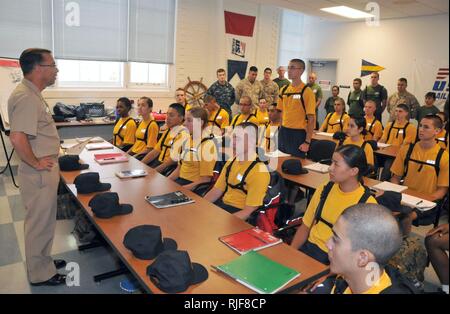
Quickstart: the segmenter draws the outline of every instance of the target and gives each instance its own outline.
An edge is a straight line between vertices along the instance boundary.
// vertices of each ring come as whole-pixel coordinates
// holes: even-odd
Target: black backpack
[[[240,112],[234,119],[232,125],[233,130],[236,126],[237,122],[239,118],[242,114]],[[248,122],[252,116],[256,118],[256,117],[255,113],[251,113],[253,114],[250,114],[248,118],[241,123],[243,123]]]
[[[146,143],[147,141],[149,129],[153,122],[154,123],[158,126],[158,130],[159,128],[159,127],[156,121],[155,120],[151,120],[149,124],[147,125],[144,135],[143,139],[138,139],[140,138],[136,137],[136,141],[141,141]],[[119,130],[119,134],[120,132],[122,130]]]
[[[421,165],[418,170],[420,172],[423,168],[423,166],[429,166],[434,167],[436,172],[436,176],[438,177],[440,173],[440,163],[443,153],[444,155],[445,150],[441,147],[440,149],[433,164],[414,159],[411,158],[412,153],[416,144],[417,143],[412,143],[411,145],[410,143],[404,162],[404,173],[402,179],[406,178],[409,168],[409,161],[417,163]]]
[[[333,228],[333,224],[325,220],[322,216],[323,208],[327,198],[329,194],[335,183],[334,183],[330,181],[327,184],[324,188],[320,196],[320,200],[315,212],[315,215],[313,225],[315,225],[321,222],[328,226],[331,230]],[[365,191],[364,192],[358,203],[366,203],[369,198],[370,198],[371,194],[370,189],[365,186],[363,186]]]
[[[400,130],[403,130],[403,138],[407,137],[406,136],[406,132],[407,128],[410,124],[408,121],[403,128],[399,128],[394,126],[395,124],[395,120],[391,125],[389,129],[386,141],[386,144],[389,140],[391,135],[392,129],[394,129],[398,130],[396,137],[397,138],[398,138],[400,134]]]
[[[285,214],[280,212],[279,210],[281,202],[281,190],[284,184],[281,176],[275,171],[269,172],[270,176],[269,185],[264,198],[262,206],[253,212],[248,219],[248,223],[249,223],[267,232],[272,233],[281,226],[284,225],[286,219]],[[246,194],[248,193],[244,186],[247,177],[252,169],[257,165],[261,163],[268,165],[257,157],[246,170],[240,182],[235,185],[229,184],[229,178],[232,166],[236,160],[235,157],[225,170],[226,182],[226,189],[224,195],[228,190],[230,188],[240,190]]]
[[[117,133],[113,133],[113,143],[116,147],[116,141],[117,143],[116,137],[118,137],[122,140],[120,141],[124,141],[124,137],[120,135],[120,134],[123,129],[130,121],[134,121],[134,119],[130,117],[122,124]],[[120,119],[120,118],[115,121],[114,127],[119,123]]]
[[[307,115],[306,107],[303,101],[303,97],[304,93],[308,87],[305,83],[305,85],[303,89],[302,89],[300,93],[286,93],[287,88],[291,85],[287,85],[282,88],[280,92],[279,98],[281,99],[285,96],[289,97],[292,96],[296,95],[300,95],[300,102],[304,110],[305,114],[306,120],[308,120]]]
[[[343,131],[343,120],[344,116],[346,113],[344,112],[341,116],[338,123],[332,124],[330,124],[330,120],[334,113],[333,111],[333,113],[329,113],[326,119],[327,123],[326,121],[327,128],[328,130],[328,126],[332,126],[339,124],[341,131],[342,133]],[[325,132],[327,131],[326,129]]]

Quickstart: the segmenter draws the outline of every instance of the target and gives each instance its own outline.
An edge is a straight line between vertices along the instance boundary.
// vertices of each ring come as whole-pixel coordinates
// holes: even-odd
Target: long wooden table
[[[390,147],[380,148],[378,150],[374,151],[374,154],[377,155],[384,157],[391,158],[395,158],[397,155],[400,148],[399,146],[388,146]],[[332,141],[336,143],[338,143],[338,141],[333,139],[331,136],[321,135],[323,134],[317,134],[317,132],[316,131],[313,135],[312,139],[317,141],[321,140]]]
[[[241,294],[254,293],[250,289],[212,270],[210,265],[219,265],[230,261],[238,257],[236,253],[220,242],[218,237],[247,229],[250,225],[187,190],[131,157],[129,163],[104,166],[95,165],[92,154],[101,152],[89,152],[85,151],[80,155],[83,161],[90,164],[90,169],[82,172],[96,171],[100,173],[101,181],[112,185],[111,191],[119,193],[121,203],[132,204],[134,208],[132,214],[106,219],[99,219],[94,216],[88,204],[90,200],[96,193],[84,195],[78,194],[75,187],[72,183],[74,179],[80,172],[61,172],[62,178],[96,227],[126,266],[136,277],[148,292],[157,293],[164,293],[151,282],[146,274],[146,268],[152,262],[137,259],[123,246],[123,238],[128,230],[138,225],[151,224],[160,226],[164,237],[170,237],[177,241],[179,249],[188,251],[192,261],[200,263],[208,269],[209,277],[205,282],[191,287],[184,293],[207,294]],[[281,244],[259,251],[264,255],[284,265],[295,269],[301,273],[300,277],[288,285],[288,287],[310,280],[327,269],[326,266],[285,244]],[[195,203],[167,209],[156,209],[145,201],[144,197],[148,195],[157,195],[171,192],[180,190],[195,200]],[[136,168],[148,170],[149,175],[145,178],[121,180],[114,176],[116,171]]]
[[[330,180],[328,173],[323,173],[312,171],[310,170],[307,174],[301,175],[293,175],[287,174],[282,171],[282,164],[285,160],[290,159],[297,159],[301,161],[304,166],[314,163],[313,161],[307,159],[303,159],[295,157],[280,157],[277,166],[277,170],[281,175],[284,179],[288,180],[308,189],[315,190],[322,184]],[[402,193],[421,198],[429,201],[433,201],[428,194],[422,193],[408,188]],[[381,182],[377,180],[365,177],[364,182],[365,185],[370,188],[377,184]]]

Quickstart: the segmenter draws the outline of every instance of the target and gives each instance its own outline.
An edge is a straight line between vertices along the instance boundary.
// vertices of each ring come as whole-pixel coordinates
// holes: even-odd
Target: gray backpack
[[[76,213],[74,221],[75,221],[75,226],[73,232],[72,232],[76,238],[77,238],[80,243],[88,243],[93,242],[94,239],[98,236],[97,232],[95,228],[86,216],[84,212],[80,210],[76,212]]]

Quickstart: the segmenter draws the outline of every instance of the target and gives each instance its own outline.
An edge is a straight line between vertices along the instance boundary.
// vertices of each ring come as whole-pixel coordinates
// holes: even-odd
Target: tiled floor
[[[68,293],[124,293],[119,286],[120,281],[129,277],[124,275],[98,283],[93,282],[92,276],[117,269],[117,257],[107,248],[97,248],[82,252],[77,251],[77,244],[72,232],[74,225],[73,221],[69,220],[58,221],[52,252],[53,258],[62,258],[69,262],[76,262],[80,267],[80,286],[70,287],[66,286],[52,287],[31,287],[28,283],[25,264],[23,222],[25,211],[19,194],[19,190],[13,186],[11,178],[4,174],[0,176],[0,293],[49,293],[53,294]],[[426,278],[425,287],[427,291],[435,291],[440,284],[433,269],[428,267],[425,274]],[[430,227],[414,228],[415,233],[423,237]],[[305,209],[305,202],[301,201],[297,207],[297,212]],[[18,167],[14,167],[15,173]]]
[[[0,294],[18,293],[23,294],[34,293],[57,294],[120,293],[124,293],[119,286],[120,281],[130,278],[126,275],[120,276],[97,283],[93,282],[93,276],[99,274],[118,269],[118,260],[108,248],[102,247],[80,252],[79,253],[76,239],[72,234],[75,223],[71,220],[63,220],[57,221],[56,229],[52,252],[53,258],[61,258],[69,262],[74,262],[79,265],[80,273],[80,285],[71,287],[66,286],[50,287],[33,287],[29,285],[26,271],[24,247],[24,218],[25,212],[18,189],[14,187],[8,174],[0,174]],[[13,170],[17,173],[17,166]],[[66,274],[67,271],[60,271]]]

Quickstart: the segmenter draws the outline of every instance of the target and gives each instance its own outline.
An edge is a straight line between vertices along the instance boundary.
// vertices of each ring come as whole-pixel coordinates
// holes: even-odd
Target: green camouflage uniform
[[[262,85],[260,81],[256,80],[253,84],[247,79],[249,78],[246,78],[239,82],[235,89],[236,91],[236,103],[239,104],[240,99],[244,96],[249,96],[252,100],[253,105],[258,105],[260,99],[265,97],[264,94],[264,90]]]
[[[275,82],[271,81],[270,80],[267,84],[263,79],[262,81],[260,81],[263,87],[263,90],[267,104],[270,105],[272,104],[278,100],[279,88],[277,84]]]
[[[418,101],[414,95],[406,91],[405,93],[399,94],[399,92],[397,92],[390,96],[388,100],[387,109],[390,115],[390,121],[394,121],[395,119],[395,111],[396,107],[400,104],[404,104],[408,106],[410,110],[410,118],[412,119],[416,119],[417,117],[417,111],[420,107],[420,105]]]

